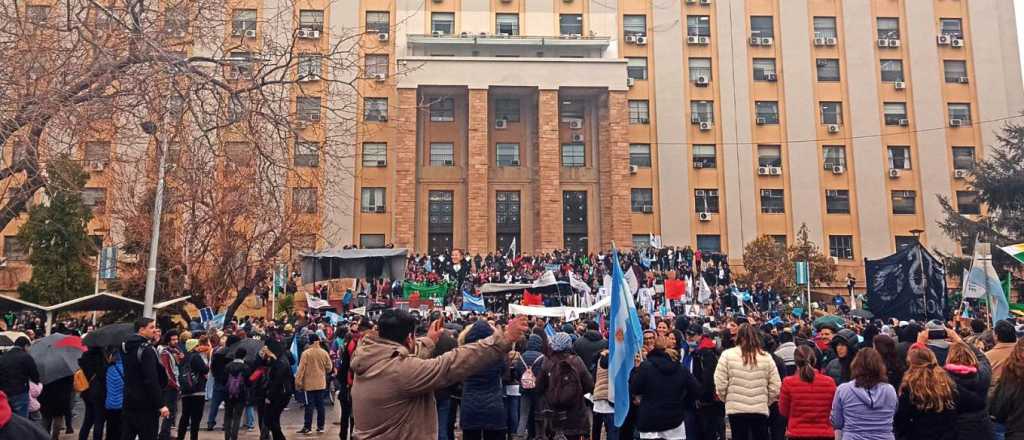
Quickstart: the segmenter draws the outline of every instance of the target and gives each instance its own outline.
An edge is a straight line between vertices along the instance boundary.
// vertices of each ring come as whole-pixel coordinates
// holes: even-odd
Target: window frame
[[[454,98],[450,96],[440,96],[428,98],[428,108],[429,120],[433,123],[447,123],[455,121],[455,105]]]
[[[517,13],[495,13],[495,35],[501,35],[506,34],[509,36],[520,36],[520,15]],[[502,19],[511,19],[514,18],[514,20],[504,23],[503,24]],[[503,31],[503,26],[510,26],[507,32]]]
[[[900,21],[898,17],[876,17],[876,39],[896,40],[900,40],[901,36]],[[893,23],[896,24],[894,28],[889,26],[887,25]],[[882,27],[883,22],[887,24],[885,28]]]
[[[896,126],[900,125],[899,120],[908,120],[907,107],[906,102],[883,102],[883,114],[884,124],[888,126]]]
[[[957,207],[957,212],[962,215],[981,215],[981,203],[978,191],[956,191],[955,195]],[[969,197],[973,198],[973,204],[969,203],[962,203],[962,197]]]
[[[583,14],[562,13],[564,14],[559,14],[558,21],[560,35],[582,35],[584,32],[584,27]],[[569,21],[574,21],[574,23],[567,22]]]
[[[854,260],[854,248],[853,235],[828,235],[829,255],[834,258],[845,260]]]
[[[429,166],[438,167],[454,167],[456,159],[455,154],[455,147],[453,142],[430,142],[428,145],[428,154]]]
[[[897,82],[905,82],[905,76],[903,60],[901,59],[881,59],[879,62],[880,76],[881,82],[888,82],[892,83]],[[887,69],[887,66],[898,66],[898,70],[891,68],[891,67]]]
[[[629,124],[650,124],[649,100],[628,100],[628,110]]]
[[[847,167],[847,161],[845,145],[823,145],[822,150],[823,164],[825,171],[831,171],[834,166],[841,166],[845,168]],[[829,154],[828,151],[838,151],[842,154]]]
[[[909,170],[913,169],[912,164],[912,154],[909,146],[897,145],[887,145],[887,154],[889,169],[905,170]],[[903,167],[896,167],[897,163],[901,163]],[[903,152],[897,156],[896,152]]]
[[[950,120],[957,119],[961,120],[961,125],[972,125],[972,109],[970,103],[954,102],[956,103],[947,103],[947,110]]]
[[[686,16],[687,33],[687,37],[704,37],[711,38],[710,21],[710,15],[703,15],[695,14]]]
[[[758,167],[782,167],[783,163],[782,146],[775,144],[758,144],[756,149],[757,153]]]
[[[778,101],[755,101],[755,117],[757,120],[764,119],[765,123],[757,125],[779,125],[779,108]]]
[[[944,81],[947,83],[959,83],[960,77],[969,78],[966,60],[954,59],[945,59],[943,62],[943,69]],[[958,66],[962,67],[962,70],[952,70],[948,68],[951,66]]]
[[[581,168],[586,167],[586,148],[584,143],[572,142],[567,143],[562,143],[560,147],[560,165],[564,168]]]
[[[239,36],[243,35],[245,31],[257,31],[258,27],[258,10],[250,8],[236,8],[232,10],[232,36]]]
[[[378,75],[383,75],[384,78],[388,78],[390,73],[390,57],[388,54],[380,53],[372,53],[364,55],[364,71],[367,77],[372,78],[376,77]]]
[[[363,97],[363,118],[364,122],[386,122],[389,117],[388,112],[388,97]],[[382,121],[372,115],[378,115],[383,117],[383,121]]]
[[[718,188],[694,188],[694,208],[696,213],[709,213],[716,214],[720,213],[720,196]]]
[[[689,81],[696,81],[698,77],[702,76],[706,77],[709,81],[713,81],[713,64],[711,58],[703,57],[690,57],[688,60],[688,65]],[[697,63],[702,64],[706,62],[708,66],[696,66]]]
[[[847,215],[851,213],[851,207],[849,193],[849,189],[826,189],[826,214],[841,215]]]
[[[754,58],[752,61],[752,73],[753,81],[770,82],[778,81],[778,68],[776,58]],[[769,73],[775,76],[775,80],[769,80],[768,77]],[[769,62],[770,64],[770,70],[767,69]]]
[[[629,143],[629,164],[641,168],[652,168],[652,162],[651,145],[648,143]]]
[[[377,168],[382,168],[387,166],[387,142],[363,142],[361,152],[361,163],[364,168],[370,167]],[[368,147],[379,151],[368,151]],[[384,164],[378,164],[383,160]]]
[[[321,147],[319,142],[312,140],[296,140],[293,155],[293,164],[298,167],[303,167],[314,168],[319,167]]]
[[[626,57],[627,65],[627,78],[631,78],[637,81],[641,81],[648,80],[649,76],[648,67],[649,65],[647,57]]]
[[[819,82],[837,82],[841,81],[841,65],[838,58],[819,58],[815,60],[816,72],[816,80]],[[824,73],[829,73],[834,67],[834,76],[825,76]]]
[[[917,194],[915,190],[892,190],[890,195],[891,209],[891,215],[917,215],[917,204],[916,206]]]
[[[691,123],[715,123],[714,106],[714,101],[706,100],[690,100]]]
[[[384,187],[360,187],[360,213],[386,213],[387,209],[386,188]],[[373,203],[368,203],[369,201]]]
[[[366,32],[379,33],[390,33],[390,11],[365,11],[364,24]],[[381,17],[386,17],[385,22],[377,19]]]
[[[838,101],[819,101],[819,109],[821,116],[821,123],[824,125],[843,125],[843,113],[842,102]],[[827,112],[826,108],[830,106],[834,106],[835,110],[834,112]],[[835,118],[830,121],[829,115],[833,115]]]
[[[647,16],[644,14],[623,14],[623,36],[647,36]],[[630,19],[636,20],[640,23],[629,23]]]
[[[701,162],[701,168],[711,168],[713,169],[717,167],[717,146],[713,144],[695,144],[692,148],[691,156],[694,164]],[[706,152],[709,148],[712,155],[707,155]],[[703,150],[698,156],[698,149]]]
[[[973,170],[976,164],[977,158],[976,154],[977,154],[976,148],[972,146],[953,146],[951,150],[952,158],[952,162],[955,170]],[[963,157],[968,157],[970,162],[966,167],[960,163]],[[967,152],[970,154],[959,154],[957,153]]]
[[[452,35],[455,31],[455,12],[437,11],[439,12],[432,12],[430,19],[431,33],[441,32],[445,35]]]
[[[316,9],[300,9],[298,17],[298,27],[301,29],[309,29],[323,32],[324,28],[325,11]],[[304,18],[312,18],[312,21],[303,22]],[[316,15],[319,14],[319,21],[316,20]]]
[[[648,214],[653,214],[654,210],[654,205],[653,188],[630,188],[630,197],[631,213]],[[645,212],[644,207],[650,207],[650,212]]]
[[[749,17],[750,33],[750,37],[769,38],[775,38],[774,27],[774,16],[768,15],[752,15]],[[755,19],[758,23],[758,25],[755,29]],[[766,22],[769,26],[765,27]]]
[[[759,193],[760,214],[785,214],[785,191],[781,188],[761,188]]]
[[[812,19],[812,26],[815,39],[816,38],[834,38],[838,39],[838,30],[837,17],[833,16],[814,16]],[[830,24],[831,26],[825,26],[819,28],[819,24]]]
[[[313,187],[292,187],[292,207],[295,212],[301,214],[314,214],[318,212],[318,196],[317,188]],[[308,200],[311,196],[312,200]],[[306,203],[312,203],[309,205]]]
[[[499,167],[517,167],[521,166],[520,157],[520,143],[504,142],[497,142],[495,145],[495,164]],[[503,149],[505,150],[503,154]]]

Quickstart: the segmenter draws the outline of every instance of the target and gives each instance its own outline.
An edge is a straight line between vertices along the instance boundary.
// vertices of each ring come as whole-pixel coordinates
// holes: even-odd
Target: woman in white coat
[[[736,336],[736,346],[724,351],[719,360],[714,377],[716,391],[720,399],[724,402],[732,434],[733,440],[758,440],[768,438],[769,434],[768,427],[769,406],[779,398],[781,382],[776,366],[771,356],[762,350],[761,336],[758,330],[748,324],[743,324],[739,329]]]

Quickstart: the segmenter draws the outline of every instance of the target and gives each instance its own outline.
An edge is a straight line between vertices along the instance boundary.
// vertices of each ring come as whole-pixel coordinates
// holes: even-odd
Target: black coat
[[[264,393],[267,398],[273,401],[283,398],[289,398],[294,392],[294,378],[292,375],[290,366],[287,360],[278,358],[270,363],[268,369],[265,373],[268,377]]]
[[[640,397],[639,409],[636,420],[637,429],[641,432],[659,432],[675,428],[684,422],[685,408],[693,407],[693,401],[700,395],[701,389],[700,385],[690,372],[678,362],[674,360],[663,350],[652,350],[630,379],[630,393]]]
[[[42,415],[52,417],[62,416],[70,411],[71,407],[71,402],[74,390],[73,387],[73,376],[68,376],[44,385],[41,393],[37,399],[40,405],[40,411]]]
[[[186,356],[182,366],[187,365],[189,370],[191,371],[196,379],[194,389],[198,391],[203,390],[205,394],[206,385],[210,368],[202,357],[202,354],[198,352],[193,351],[186,354]]]
[[[576,340],[574,344],[574,350],[584,363],[592,375],[596,370],[595,366],[600,352],[608,347],[608,342],[597,331],[589,330],[581,337]]]
[[[911,401],[908,393],[902,391],[899,396],[899,402],[897,411],[894,417],[894,428],[897,440],[957,440],[957,431],[956,427],[957,419],[955,409],[949,408],[941,412],[926,412],[917,408]]]
[[[89,388],[80,395],[86,403],[99,407],[103,406],[106,396],[106,372],[107,364],[105,354],[102,349],[92,348],[82,355],[78,362],[81,369],[89,382]]]
[[[698,380],[702,390],[698,399],[702,406],[717,405],[724,407],[724,403],[717,399],[715,395],[714,375],[717,367],[719,356],[714,347],[708,348],[699,348],[694,353],[693,372],[693,376]]]
[[[993,430],[987,409],[987,396],[989,385],[988,381],[983,381],[980,375],[976,372],[961,372],[947,371],[956,384],[957,388],[957,437],[961,440],[991,440],[993,436]]]
[[[10,396],[20,395],[28,392],[28,381],[36,382],[40,382],[39,373],[36,364],[32,357],[23,349],[19,347],[15,347],[0,356],[0,370],[5,374],[0,374],[0,390]]]
[[[215,386],[222,387],[226,385],[227,377],[225,371],[225,367],[230,361],[225,355],[226,347],[221,347],[211,356],[210,371],[214,380]]]
[[[124,364],[125,382],[124,410],[132,410],[159,409],[165,406],[162,395],[167,383],[166,371],[159,362],[157,352],[148,342],[145,338],[139,335],[132,335],[123,345],[122,359]]]

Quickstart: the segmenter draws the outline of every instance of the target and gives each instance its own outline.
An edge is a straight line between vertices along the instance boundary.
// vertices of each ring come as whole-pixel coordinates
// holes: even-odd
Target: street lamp
[[[156,318],[153,309],[155,292],[157,257],[159,244],[165,177],[165,164],[168,146],[167,135],[159,136],[157,126],[154,122],[147,120],[140,123],[140,128],[147,134],[154,137],[159,143],[160,149],[159,159],[158,178],[154,201],[154,207],[152,217],[152,230],[145,289],[143,317]],[[167,121],[165,116],[164,127]]]

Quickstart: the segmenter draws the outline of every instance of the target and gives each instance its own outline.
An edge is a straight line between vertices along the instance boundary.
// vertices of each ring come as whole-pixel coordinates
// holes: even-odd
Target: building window
[[[773,16],[750,16],[751,32],[751,37],[771,38],[774,37],[773,22]]]
[[[900,40],[900,34],[899,19],[895,17],[879,17],[877,20],[877,38],[881,39]]]
[[[651,188],[631,188],[631,210],[635,213],[649,213],[653,212],[653,193]]]
[[[497,166],[502,167],[516,167],[520,166],[520,152],[518,143],[498,143],[496,146],[496,158]]]
[[[705,15],[687,15],[687,37],[711,37],[710,24],[710,17]]]
[[[632,244],[635,249],[644,249],[650,247],[650,234],[632,234]]]
[[[363,167],[386,167],[387,161],[387,150],[386,143],[367,142],[363,144],[362,153],[362,161]]]
[[[838,59],[817,59],[816,64],[817,80],[820,82],[836,82],[840,80],[840,67]]]
[[[940,18],[940,33],[951,37],[952,38],[963,38],[962,20],[959,18]]]
[[[779,110],[777,101],[755,101],[756,123],[759,125],[775,125],[779,124]]]
[[[309,187],[301,187],[299,188],[293,188],[292,192],[293,204],[293,209],[299,213],[317,213],[317,189]]]
[[[699,213],[719,213],[719,193],[717,189],[695,189],[695,211]]]
[[[846,167],[846,160],[845,147],[841,145],[835,146],[823,146],[823,161],[825,170],[830,171],[837,166]]]
[[[828,214],[850,214],[850,206],[849,191],[844,189],[834,189],[832,190],[826,190],[826,208]]]
[[[907,146],[889,146],[888,151],[889,169],[907,170],[911,168],[911,163],[910,148]]]
[[[303,121],[312,122],[316,122],[320,120],[321,112],[321,98],[313,96],[301,96],[296,98],[296,110],[298,118]]]
[[[967,77],[968,77],[966,61],[962,60],[944,60],[943,62],[945,83],[957,83],[966,81]]]
[[[888,102],[883,104],[884,120],[886,125],[905,125],[900,122],[907,120],[907,110],[906,103],[900,102]]]
[[[784,193],[784,189],[762,189],[760,192],[761,212],[768,214],[780,214],[785,212]]]
[[[710,58],[689,58],[689,77],[690,81],[696,81],[701,77],[705,78],[708,82],[712,80],[712,63]]]
[[[836,21],[836,17],[814,17],[813,20],[814,38],[838,38]]]
[[[649,124],[649,102],[646,100],[628,100],[629,112],[629,124]]]
[[[308,29],[312,30],[323,31],[324,15],[324,10],[300,10],[299,15],[299,27],[302,29]]]
[[[829,251],[831,256],[838,259],[852,260],[854,255],[853,250],[853,238],[849,235],[829,235]]]
[[[714,121],[713,101],[691,101],[691,122],[696,123],[713,123]]]
[[[559,19],[559,23],[560,35],[583,35],[583,16],[580,14],[560,14]]]
[[[232,16],[232,34],[235,36],[244,36],[245,31],[256,31],[257,27],[257,11],[254,9],[234,9]]]
[[[449,167],[454,166],[454,148],[452,143],[431,143],[429,148],[430,166],[440,166]]]
[[[105,206],[106,192],[106,188],[83,188],[81,195],[82,203],[84,207],[95,210],[102,210]]]
[[[567,144],[562,144],[561,149],[561,162],[563,167],[585,167],[585,148],[583,143],[569,143]]]
[[[706,255],[714,253],[721,253],[721,239],[720,235],[698,234],[696,238],[696,246],[702,253]]]
[[[429,98],[429,106],[430,122],[450,122],[454,121],[454,99],[451,97],[435,97],[433,98]]]
[[[386,33],[390,33],[390,13],[386,11],[366,11],[366,32]]]
[[[495,195],[495,212],[497,240],[498,250],[505,254],[510,248],[517,252],[520,246],[519,239],[521,227],[521,200],[519,191],[497,191]]]
[[[376,187],[378,188],[361,188],[361,213],[382,213],[386,212],[385,188]]]
[[[636,36],[644,36],[647,34],[646,15],[623,15],[623,33],[627,36],[631,35]]]
[[[969,103],[948,103],[948,111],[950,120],[959,120],[962,125],[970,125],[972,120],[971,117],[971,109]]]
[[[428,192],[428,251],[432,253],[441,253],[450,250],[452,246],[454,201],[454,191],[435,191]]]
[[[975,148],[968,146],[966,147],[953,147],[952,150],[954,169],[961,170],[970,170],[974,168],[975,162]]]
[[[648,80],[648,67],[647,58],[643,57],[627,57],[627,77],[636,80]]]
[[[495,101],[495,118],[499,120],[504,120],[508,122],[520,122],[520,102],[519,98],[497,98]]]
[[[841,125],[843,121],[842,114],[842,103],[838,102],[820,102],[821,120],[823,124],[828,124]]]
[[[630,144],[629,149],[630,165],[643,168],[650,168],[652,165],[650,144]]]
[[[918,238],[913,236],[895,236],[896,252],[900,251],[909,246],[912,246],[918,243]]]
[[[29,252],[29,247],[15,236],[4,236],[4,248],[3,255],[5,259],[12,260],[23,260],[27,259]]]
[[[321,77],[322,60],[322,56],[318,54],[300,54],[297,58],[297,76],[300,81],[307,80],[314,80]]]
[[[782,165],[781,146],[777,145],[757,145],[758,161],[758,167],[781,167]]]
[[[385,234],[360,234],[360,245],[359,243],[361,249],[370,249],[385,248]]]
[[[773,58],[755,58],[752,63],[753,67],[753,81],[773,81],[777,79],[776,64],[776,60]]]
[[[96,141],[92,142],[87,142],[84,144],[85,156],[85,160],[91,163],[98,162],[107,163],[110,159],[111,144],[109,142],[101,141]]]
[[[388,117],[388,98],[368,98],[364,98],[364,121],[373,122],[379,121],[380,122],[387,121]]]
[[[318,167],[319,163],[320,150],[320,146],[318,142],[300,141],[295,143],[295,149],[293,159],[295,166],[304,167]]]
[[[46,5],[28,5],[26,8],[26,17],[28,22],[35,25],[41,25],[46,23],[51,12],[51,7]]]
[[[905,79],[902,60],[893,60],[880,60],[881,82],[904,82]]]
[[[455,14],[451,12],[434,12],[431,16],[431,31],[434,33],[450,34],[454,33]]]
[[[693,164],[695,168],[716,168],[716,149],[715,145],[693,145]]]
[[[366,54],[364,60],[364,67],[367,77],[372,78],[387,78],[389,73],[389,56],[385,54]]]
[[[499,13],[496,16],[496,22],[495,31],[498,35],[515,36],[519,35],[519,14]]]
[[[975,191],[957,191],[956,194],[958,213],[965,215],[980,215],[980,207],[978,193]]]
[[[584,252],[588,247],[588,218],[587,195],[587,191],[563,191],[563,244],[565,248],[575,252]]]
[[[891,191],[892,213],[894,214],[907,215],[912,215],[916,213],[916,191],[903,190],[899,191]]]

